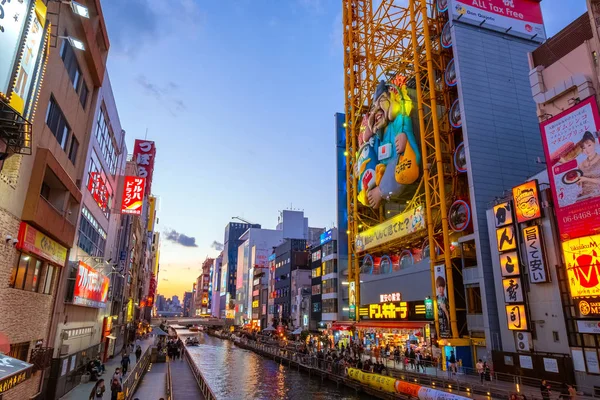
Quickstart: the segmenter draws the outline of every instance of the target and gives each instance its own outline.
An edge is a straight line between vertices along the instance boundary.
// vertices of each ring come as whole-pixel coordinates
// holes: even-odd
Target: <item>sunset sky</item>
[[[278,211],[286,208],[303,209],[311,226],[332,227],[335,219],[335,168],[334,113],[343,111],[342,0],[169,0],[113,0],[102,2],[112,46],[108,66],[122,125],[127,132],[128,150],[132,152],[134,139],[143,137],[148,128],[148,139],[156,141],[157,153],[152,191],[159,197],[158,215],[162,241],[158,292],[168,297],[190,290],[204,258],[219,254],[215,249],[223,240],[224,226],[236,215],[267,228],[275,228]],[[543,0],[542,5],[549,37],[586,11],[585,0],[570,0],[567,8],[564,0]]]

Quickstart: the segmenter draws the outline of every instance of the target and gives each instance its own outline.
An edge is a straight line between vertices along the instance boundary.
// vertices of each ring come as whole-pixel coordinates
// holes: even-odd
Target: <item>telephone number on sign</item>
[[[600,208],[595,208],[597,209],[588,210],[572,214],[568,216],[563,217],[563,222],[565,223],[569,223],[573,222],[582,221],[586,219],[594,216],[596,217],[600,217]]]

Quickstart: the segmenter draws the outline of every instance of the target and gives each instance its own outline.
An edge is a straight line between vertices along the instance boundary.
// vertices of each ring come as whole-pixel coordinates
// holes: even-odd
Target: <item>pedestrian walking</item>
[[[119,379],[115,378],[113,378],[111,385],[111,400],[117,400],[118,398],[118,393],[122,392],[122,385]]]
[[[121,363],[123,376],[125,376],[127,373],[130,362],[130,359],[128,354],[126,353],[122,358]]]
[[[136,358],[136,362],[139,362],[140,358],[141,358],[142,352],[141,346],[138,345],[135,351]]]
[[[92,400],[103,399],[104,393],[106,389],[104,383],[104,379],[99,379],[94,386],[89,396],[89,400]]]
[[[121,383],[122,381],[122,376],[121,369],[117,367],[114,374],[113,375],[112,379],[118,379]]]
[[[448,360],[451,373],[453,376],[456,372],[456,358],[453,350],[450,354],[449,360]]]
[[[479,359],[476,365],[476,369],[478,374],[479,374],[481,383],[483,384],[484,378],[484,365],[482,359]]]
[[[550,398],[551,389],[550,385],[548,385],[546,380],[542,380],[540,385],[540,389],[541,395],[544,400],[549,400]]]

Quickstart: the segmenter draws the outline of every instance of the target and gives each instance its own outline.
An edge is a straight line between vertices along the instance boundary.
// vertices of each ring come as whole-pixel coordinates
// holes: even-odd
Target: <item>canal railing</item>
[[[184,346],[183,352],[183,356],[188,364],[195,378],[199,388],[203,395],[206,400],[217,400],[216,396],[210,387],[207,381],[198,367],[191,357],[187,349]]]
[[[166,394],[166,400],[173,400],[173,387],[172,383],[171,372],[170,364],[171,363],[167,362],[166,386],[165,390]]]
[[[125,400],[129,400],[133,398],[135,392],[137,387],[141,381],[143,376],[147,370],[150,364],[152,348],[154,346],[148,346],[144,352],[140,359],[135,365],[131,371],[123,381],[122,384],[122,391],[124,395]]]

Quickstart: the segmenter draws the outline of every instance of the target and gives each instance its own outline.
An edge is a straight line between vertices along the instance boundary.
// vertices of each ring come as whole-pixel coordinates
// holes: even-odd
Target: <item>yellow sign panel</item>
[[[599,247],[600,243],[600,235],[594,235],[566,241],[562,243],[564,259],[566,264],[568,280],[572,298],[596,296],[600,296],[600,251]]]
[[[537,180],[532,180],[513,188],[513,194],[515,206],[515,211],[517,222],[520,223],[535,219],[541,217],[541,208],[539,198],[538,185]]]
[[[39,256],[46,260],[63,266],[66,262],[68,249],[37,230],[26,223],[21,222],[19,233],[17,248]]]
[[[258,308],[259,306],[259,302],[258,300],[254,300],[252,303],[252,307],[254,308]]]
[[[508,251],[516,249],[517,245],[517,239],[515,235],[515,230],[513,225],[509,225],[501,228],[496,229],[497,245],[498,251],[501,252]]]
[[[509,330],[515,330],[524,331],[528,330],[528,324],[526,312],[524,305],[506,305],[505,307],[508,327]]]
[[[356,239],[356,252],[362,252],[370,249],[401,238],[414,233],[425,228],[425,222],[423,212],[423,207],[419,207],[397,215],[386,221],[357,234]]]
[[[156,219],[155,216],[156,201],[156,197],[152,196],[151,195],[148,199],[149,205],[148,221],[147,230],[149,232],[153,232],[154,230],[154,223]]]
[[[497,228],[503,226],[508,225],[513,223],[513,218],[511,210],[511,202],[504,202],[494,206],[493,210],[495,219],[495,225]]]
[[[133,321],[134,311],[134,304],[133,299],[130,298],[127,305],[127,321],[128,323]]]
[[[359,307],[359,315],[363,317],[368,317],[369,319],[380,320],[389,320],[406,319],[408,314],[408,307],[407,302],[392,302],[388,303],[372,304],[365,307]]]

